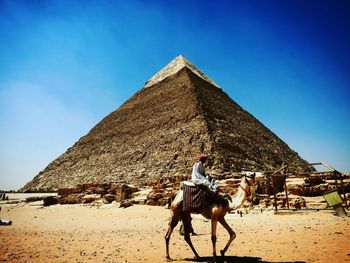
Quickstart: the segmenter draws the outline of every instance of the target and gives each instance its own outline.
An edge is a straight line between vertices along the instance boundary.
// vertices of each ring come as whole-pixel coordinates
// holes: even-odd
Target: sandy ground
[[[116,205],[106,205],[98,208],[85,205],[56,205],[44,208],[37,203],[30,205],[3,205],[0,214],[1,219],[10,219],[14,222],[12,226],[0,226],[0,262],[165,262],[165,246],[164,237],[167,227],[170,211],[162,207],[154,207],[137,205],[124,209],[120,208]],[[237,233],[237,237],[229,249],[225,258],[218,258],[218,262],[350,262],[350,218],[341,218],[328,211],[276,214],[272,211],[254,211],[241,217],[237,214],[230,214],[226,216],[228,222]],[[193,215],[193,226],[198,235],[191,238],[199,254],[203,257],[202,262],[208,262],[211,258],[210,222],[198,215]],[[189,248],[178,231],[178,224],[170,242],[170,254],[175,262],[194,262],[193,255]],[[217,246],[218,250],[223,248],[228,238],[226,231],[223,227],[219,225]]]

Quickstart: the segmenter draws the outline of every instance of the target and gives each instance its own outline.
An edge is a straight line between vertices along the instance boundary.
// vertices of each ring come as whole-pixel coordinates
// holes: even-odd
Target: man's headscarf
[[[197,158],[198,162],[199,161],[205,162],[208,158],[209,157],[205,154],[200,154]]]

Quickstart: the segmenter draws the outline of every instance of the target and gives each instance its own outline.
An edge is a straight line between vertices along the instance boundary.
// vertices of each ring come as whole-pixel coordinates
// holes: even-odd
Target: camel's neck
[[[245,178],[243,178],[238,189],[237,193],[233,196],[232,195],[231,200],[227,200],[229,201],[229,211],[237,209],[242,206],[245,201],[247,197],[248,193],[250,187],[246,181]]]

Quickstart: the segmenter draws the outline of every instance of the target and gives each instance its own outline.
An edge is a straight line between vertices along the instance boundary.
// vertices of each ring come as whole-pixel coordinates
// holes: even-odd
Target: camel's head
[[[254,184],[255,180],[255,176],[256,176],[255,172],[251,173],[245,173],[244,176],[243,176],[246,182],[249,186],[252,186]]]

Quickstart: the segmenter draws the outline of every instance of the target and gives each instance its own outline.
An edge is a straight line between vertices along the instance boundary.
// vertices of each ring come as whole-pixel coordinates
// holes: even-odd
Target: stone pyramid
[[[144,87],[135,94],[120,107],[102,120],[63,154],[53,161],[31,181],[23,187],[21,191],[33,191],[54,190],[65,187],[73,187],[80,183],[122,181],[139,185],[151,184],[163,177],[181,175],[190,176],[193,162],[198,154],[204,152],[210,156],[207,166],[207,171],[216,174],[232,173],[244,170],[259,171],[273,170],[283,164],[306,164],[304,160],[285,143],[260,122],[236,103],[215,83],[180,54],[147,82]]]

